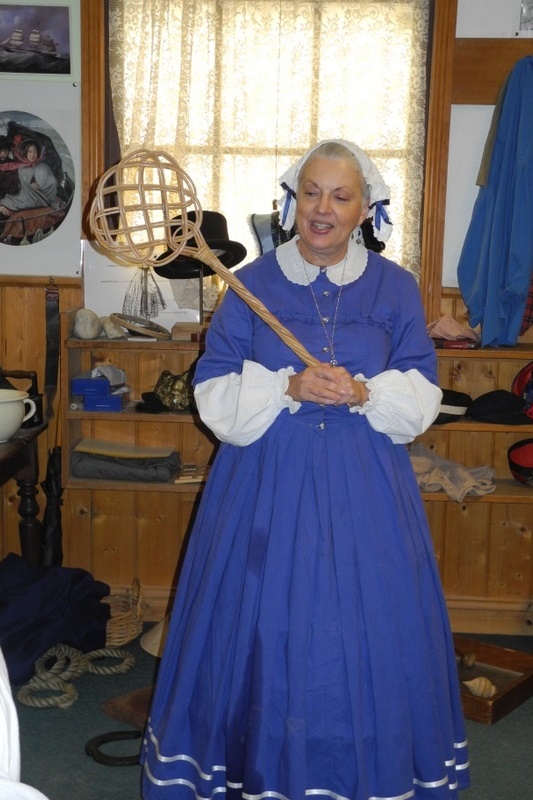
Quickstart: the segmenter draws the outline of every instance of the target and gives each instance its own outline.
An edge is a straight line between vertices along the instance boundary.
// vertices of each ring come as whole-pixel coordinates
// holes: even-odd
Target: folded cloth
[[[180,467],[180,455],[176,451],[165,457],[154,457],[138,458],[105,456],[92,453],[73,451],[71,457],[71,471],[74,476],[84,478],[147,482],[168,482],[178,475]]]
[[[108,364],[106,365],[100,365],[92,369],[88,374],[92,377],[104,377],[108,379],[111,386],[123,386],[126,382],[126,373],[121,369],[112,365]]]
[[[457,340],[470,340],[475,342],[479,342],[480,338],[478,334],[473,329],[465,327],[449,316],[443,316],[427,325],[427,331],[431,338],[438,339],[443,339],[452,341]]]
[[[424,492],[436,492],[443,489],[453,501],[461,502],[467,494],[479,496],[491,493],[496,489],[493,480],[496,471],[492,468],[485,466],[468,468],[451,460],[440,457],[433,451],[418,443],[411,446],[409,451],[411,461],[419,487]]]

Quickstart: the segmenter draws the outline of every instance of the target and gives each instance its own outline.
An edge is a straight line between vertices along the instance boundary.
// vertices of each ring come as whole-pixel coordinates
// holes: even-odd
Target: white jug
[[[35,412],[36,408],[34,400],[30,398],[27,392],[13,389],[0,389],[0,443],[8,441],[20,428],[23,422],[30,418]]]

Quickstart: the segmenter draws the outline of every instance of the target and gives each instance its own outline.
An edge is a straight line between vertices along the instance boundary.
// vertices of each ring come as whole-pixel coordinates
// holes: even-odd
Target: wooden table
[[[39,565],[41,558],[42,530],[42,523],[38,518],[39,506],[36,500],[39,472],[37,438],[46,430],[48,423],[31,428],[21,429],[7,442],[0,443],[0,486],[4,485],[9,480],[14,478],[18,486],[18,495],[20,499],[18,510],[20,518],[19,523],[19,530],[21,554],[29,563],[35,566]]]

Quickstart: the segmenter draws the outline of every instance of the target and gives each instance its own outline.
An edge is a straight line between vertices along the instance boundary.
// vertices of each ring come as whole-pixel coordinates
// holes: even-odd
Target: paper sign
[[[126,266],[114,260],[113,255],[100,249],[96,243],[84,240],[82,244],[82,267],[83,273],[84,307],[96,313],[99,317],[108,316],[113,313],[126,313],[130,315],[146,317],[141,311],[141,294],[149,298],[150,305],[157,306],[157,313],[148,317],[151,321],[170,330],[177,323],[200,322],[200,292],[199,279],[169,279],[158,276],[153,269],[143,269],[135,265]],[[191,282],[198,283],[198,302],[196,308],[184,307],[181,304],[185,286]],[[129,300],[128,309],[124,306],[125,300]],[[192,296],[189,290],[186,295],[188,299]]]

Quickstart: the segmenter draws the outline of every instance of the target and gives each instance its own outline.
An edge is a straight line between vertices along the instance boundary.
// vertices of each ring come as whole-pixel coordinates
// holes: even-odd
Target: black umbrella
[[[42,523],[42,539],[41,562],[42,566],[61,566],[63,558],[62,543],[61,509],[63,491],[61,477],[61,448],[57,446],[48,451],[48,460],[45,480],[40,484],[46,496],[47,500]]]

